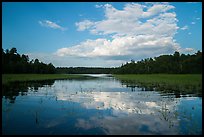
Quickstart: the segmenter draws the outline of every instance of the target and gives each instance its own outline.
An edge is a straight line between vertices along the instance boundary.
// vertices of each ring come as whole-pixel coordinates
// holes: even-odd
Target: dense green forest
[[[201,74],[202,72],[202,52],[198,51],[198,52],[192,55],[189,55],[181,54],[181,56],[179,52],[176,52],[172,55],[162,55],[158,57],[152,58],[143,59],[140,61],[135,62],[134,60],[130,60],[132,61],[123,65],[119,67],[113,68],[95,68],[75,67],[76,68],[70,67],[68,68],[64,67],[62,68],[58,67],[57,70],[58,73],[66,73],[77,74],[75,73],[82,74],[94,74],[92,73],[98,74],[102,73],[111,74],[154,74],[160,73],[173,74]]]
[[[42,62],[41,62],[37,59],[29,61],[29,59],[28,55],[24,55],[24,54],[21,55],[17,53],[17,49],[15,48],[11,48],[10,50],[6,49],[5,52],[2,48],[2,73],[5,74],[15,74],[24,73],[28,73],[49,74],[55,73],[56,71],[55,67],[51,64],[53,63],[46,64]]]
[[[190,55],[191,54],[184,55],[186,54],[181,54],[178,52],[176,52],[172,55],[162,55],[157,57],[151,58],[142,59],[142,60],[135,62],[137,61],[132,60],[119,67],[111,68],[89,67],[59,67],[55,68],[52,64],[53,63],[46,64],[42,62],[41,62],[37,59],[29,61],[29,57],[28,56],[23,54],[21,55],[17,53],[17,49],[16,48],[12,48],[11,50],[6,49],[5,52],[2,48],[2,69],[4,74],[13,73],[38,73],[42,74],[47,73],[53,74],[51,73],[56,73],[79,74],[132,74],[155,74],[159,73],[174,74],[201,74],[202,72],[202,52],[198,51],[194,54]]]
[[[190,55],[181,54],[178,52],[176,52],[172,55],[162,55],[158,57],[152,58],[143,59],[140,61],[135,62],[134,60],[131,60],[131,62],[121,66],[114,70],[113,73],[118,74],[147,74],[158,73],[177,74],[201,74],[202,72],[202,52],[198,51],[197,52],[196,54]]]

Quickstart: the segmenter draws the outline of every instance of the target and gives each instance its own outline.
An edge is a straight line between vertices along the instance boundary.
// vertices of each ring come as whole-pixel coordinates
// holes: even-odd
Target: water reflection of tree
[[[37,92],[38,90],[38,88],[46,86],[52,86],[54,84],[54,80],[45,80],[41,81],[35,81],[19,82],[12,82],[7,84],[3,84],[2,87],[2,98],[4,95],[5,99],[9,99],[10,101],[10,103],[14,103],[17,96],[21,95],[22,96],[27,95],[27,93],[29,90],[29,89],[34,91]]]

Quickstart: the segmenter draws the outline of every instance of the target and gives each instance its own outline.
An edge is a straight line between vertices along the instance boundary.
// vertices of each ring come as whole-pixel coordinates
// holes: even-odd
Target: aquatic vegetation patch
[[[148,90],[148,91],[155,90],[165,92],[169,92],[169,91],[177,93],[193,93],[202,96],[202,75],[200,74],[141,74],[137,75],[114,75],[116,79],[120,80],[122,84],[132,88],[139,87],[144,87],[141,89]]]

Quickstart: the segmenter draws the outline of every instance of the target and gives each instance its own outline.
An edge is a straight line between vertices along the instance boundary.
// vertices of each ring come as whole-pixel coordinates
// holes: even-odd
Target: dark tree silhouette
[[[17,73],[15,74],[22,73],[41,73],[41,74],[45,73],[49,73],[51,74],[56,72],[56,70],[54,66],[50,63],[48,64],[44,64],[46,63],[41,62],[37,59],[29,61],[29,59],[28,55],[24,55],[24,54],[21,55],[17,53],[17,49],[15,48],[11,48],[9,51],[7,48],[5,53],[3,49],[2,50],[2,73]]]
[[[149,74],[156,73],[179,74],[201,74],[202,72],[202,52],[200,51],[192,55],[186,54],[188,55],[182,54],[180,54],[180,53],[176,51],[173,55],[163,55],[156,57],[143,59],[136,62],[133,58],[130,62],[126,62],[126,64],[122,64],[120,67],[112,68],[108,68],[86,67],[61,67],[55,68],[52,63],[46,64],[42,62],[41,62],[37,59],[29,61],[29,57],[26,55],[21,55],[17,53],[17,49],[16,48],[12,48],[11,50],[6,49],[5,52],[2,48],[2,67],[3,73],[40,73],[38,74],[48,73],[52,74],[53,73],[57,73],[80,74],[100,74],[104,73],[109,74]]]
[[[198,52],[192,55],[187,54],[189,55],[181,54],[180,56],[180,53],[176,51],[173,55],[162,55],[153,59],[152,58],[142,59],[141,61],[133,62],[133,60],[130,61],[130,63],[126,63],[126,64],[113,70],[112,73],[119,74],[143,74],[158,73],[177,74],[201,74],[202,72],[202,52],[198,51]]]

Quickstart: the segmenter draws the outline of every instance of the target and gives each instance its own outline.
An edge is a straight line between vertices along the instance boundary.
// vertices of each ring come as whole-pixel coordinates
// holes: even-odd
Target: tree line
[[[153,74],[157,73],[178,74],[201,74],[202,72],[202,52],[198,51],[194,54],[190,55],[180,54],[179,52],[175,51],[173,55],[161,55],[157,57],[143,59],[139,61],[134,61],[133,59],[129,62],[125,62],[127,63],[123,65],[123,64],[119,67],[111,68],[89,67],[59,67],[55,68],[52,63],[46,64],[42,62],[41,62],[37,59],[29,61],[29,59],[28,55],[24,55],[24,54],[21,55],[17,53],[17,49],[15,48],[9,49],[11,50],[6,49],[5,52],[2,48],[2,73],[37,73],[41,74],[45,73],[49,74],[55,73],[78,74]]]
[[[12,48],[9,50],[10,49],[6,49],[5,52],[3,48],[2,51],[2,73],[5,74],[9,74],[28,73],[47,74],[51,74],[56,72],[56,70],[52,63],[46,64],[42,62],[41,62],[37,59],[29,61],[29,59],[28,55],[24,55],[24,54],[21,55],[17,53],[17,49],[16,48]]]
[[[93,67],[68,67],[70,68],[66,67],[58,67],[56,68],[57,72],[57,73],[61,73],[76,74],[109,74],[113,71],[112,70],[111,68],[107,68]]]
[[[184,55],[186,54],[180,54],[180,53],[176,51],[173,55],[162,55],[157,57],[151,58],[142,59],[142,60],[135,62],[137,61],[132,60],[123,65],[119,67],[113,68],[103,68],[73,67],[58,67],[57,69],[57,73],[82,74],[103,74],[101,73],[108,74],[154,74],[158,73],[177,74],[201,74],[202,72],[202,52],[198,51],[194,54],[190,55],[191,54]]]
[[[191,55],[180,54],[180,53],[176,51],[173,55],[162,55],[158,57],[153,58],[149,58],[143,59],[140,61],[135,62],[134,60],[131,60],[131,62],[127,63],[116,69],[114,69],[112,73],[119,74],[147,74],[158,73],[177,74],[201,74],[202,72],[202,52],[198,51],[195,54]]]

